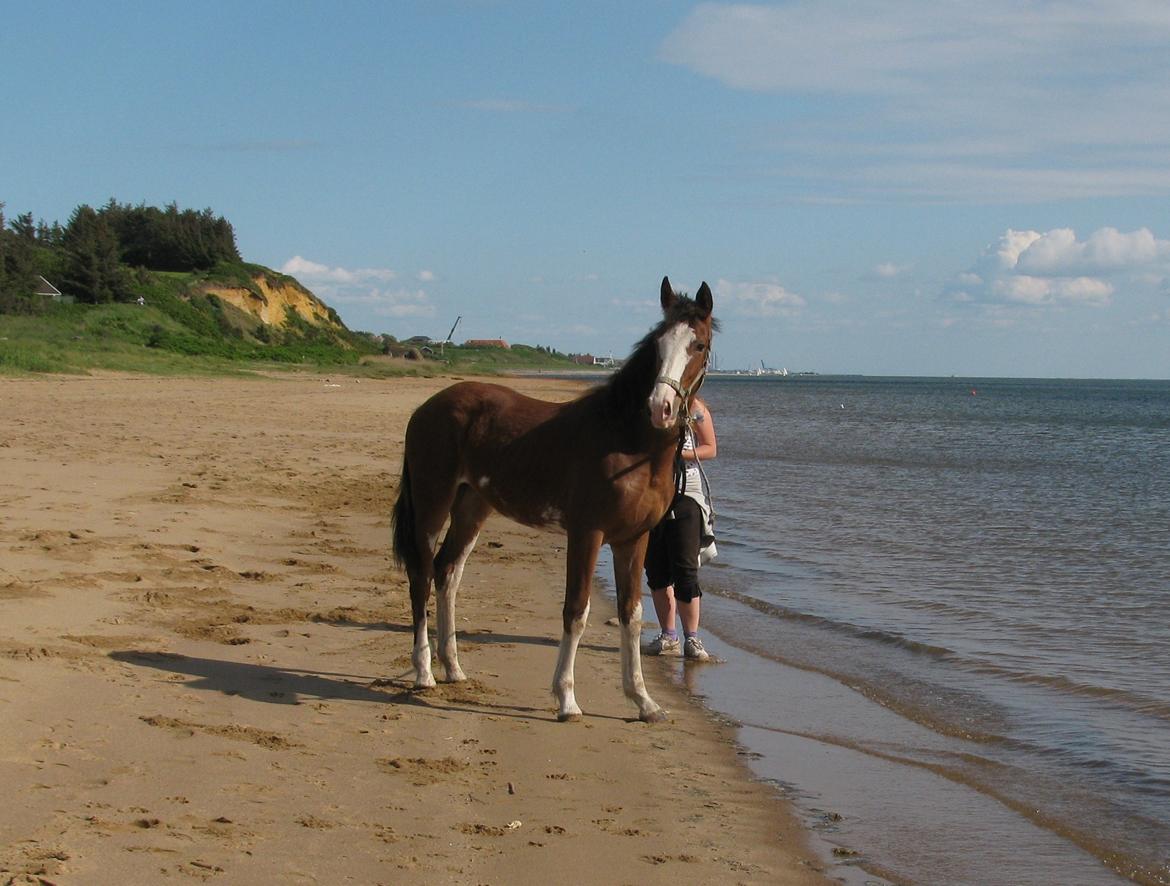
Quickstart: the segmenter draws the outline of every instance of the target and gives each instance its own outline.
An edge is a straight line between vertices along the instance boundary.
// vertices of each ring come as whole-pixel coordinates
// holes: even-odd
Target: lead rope
[[[710,489],[710,484],[701,460],[697,457],[697,446],[692,450],[695,454],[693,460],[697,467],[700,475],[702,490],[706,498],[710,512],[712,526],[716,515],[716,511]],[[686,430],[694,436],[693,427],[694,419],[691,415],[688,407],[684,405],[684,420],[686,424]],[[680,437],[679,454],[679,459],[682,460],[683,443],[685,439],[685,433]],[[680,492],[685,492],[685,464],[682,475]]]
[[[658,381],[668,383],[680,396],[680,409],[682,425],[675,457],[675,467],[677,472],[676,485],[676,495],[684,494],[686,489],[686,467],[683,455],[687,432],[691,431],[693,437],[692,427],[695,422],[690,410],[690,395],[700,387],[706,371],[699,376],[699,380],[688,389],[681,388],[681,382],[676,382],[668,377],[660,376]]]
[[[716,512],[708,478],[702,464],[697,454],[697,448],[695,444],[693,427],[695,419],[690,410],[690,402],[688,397],[682,397],[681,407],[684,430],[680,436],[676,458],[679,468],[679,478],[676,484],[676,494],[685,494],[686,486],[686,465],[682,455],[687,432],[691,433],[694,456],[693,460],[700,474],[702,491],[707,501],[708,508],[710,512],[710,521],[712,528],[715,522]],[[696,393],[705,379],[705,370],[699,377],[698,381],[691,389],[691,393]]]

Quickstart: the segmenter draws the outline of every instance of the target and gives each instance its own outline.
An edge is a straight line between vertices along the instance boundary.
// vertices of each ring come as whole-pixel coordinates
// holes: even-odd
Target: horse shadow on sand
[[[461,650],[464,644],[509,644],[542,646],[559,648],[559,640],[551,637],[520,634],[510,634],[487,628],[468,628],[459,630],[458,637]],[[311,620],[315,623],[367,631],[376,631],[411,634],[414,630],[410,624],[379,621],[363,621],[346,618],[332,618],[316,617]],[[583,639],[578,648],[608,654],[616,654],[620,651],[618,646],[585,642]],[[433,612],[430,619],[433,624],[434,618]],[[435,640],[432,634],[432,645]]]
[[[349,702],[418,707],[457,713],[482,714],[540,721],[556,721],[555,706],[536,707],[495,703],[474,690],[478,682],[441,684],[431,689],[414,689],[412,669],[390,678],[331,671],[288,668],[272,665],[191,656],[167,652],[127,649],[108,652],[110,659],[138,668],[149,668],[186,677],[185,685],[193,689],[244,698],[258,703],[296,705],[312,702]],[[558,642],[549,638],[472,629],[464,634],[469,644],[529,644],[556,647]],[[340,621],[336,625],[352,628],[410,633],[410,625]],[[596,646],[597,651],[616,652],[616,647]]]

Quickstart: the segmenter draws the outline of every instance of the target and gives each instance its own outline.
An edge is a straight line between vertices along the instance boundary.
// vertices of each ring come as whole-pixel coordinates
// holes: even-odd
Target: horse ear
[[[696,296],[696,303],[702,310],[705,316],[710,315],[713,308],[713,298],[711,290],[705,280],[701,285]]]
[[[668,311],[675,302],[677,297],[671,284],[667,276],[664,276],[661,286],[660,302],[664,312]]]

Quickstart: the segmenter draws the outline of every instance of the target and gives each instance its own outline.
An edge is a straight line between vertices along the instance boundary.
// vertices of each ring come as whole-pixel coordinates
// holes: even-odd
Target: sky
[[[499,338],[571,352],[623,356],[657,319],[662,275],[684,293],[710,283],[722,329],[714,348],[720,368],[772,367],[829,374],[1170,378],[1170,4],[1155,0],[792,2],[749,4],[664,2],[258,2],[6,3],[0,22],[0,198],[7,212],[65,223],[77,205],[122,202],[212,209],[232,221],[243,258],[292,274],[337,310],[350,329],[439,338],[461,317],[454,339]]]

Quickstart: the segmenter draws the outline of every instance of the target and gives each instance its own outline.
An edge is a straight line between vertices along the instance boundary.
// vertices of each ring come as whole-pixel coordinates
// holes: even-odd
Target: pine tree
[[[17,236],[31,244],[36,242],[36,227],[33,220],[33,216],[31,212],[26,212],[15,219],[10,223],[10,227],[13,233]]]
[[[8,271],[7,269],[8,239],[5,229],[5,221],[3,212],[4,204],[0,201],[0,308],[2,310],[8,296]]]
[[[122,259],[126,264],[158,270],[179,271],[208,270],[221,261],[238,262],[240,258],[232,226],[221,216],[217,217],[210,208],[200,211],[180,210],[174,201],[162,209],[155,207],[122,205],[112,199],[97,212],[112,227],[119,241]]]
[[[29,236],[31,228],[31,213],[24,214],[6,225],[2,209],[4,204],[0,202],[0,312],[15,313],[27,313],[35,310],[38,306],[34,297],[37,279],[35,252],[35,240]]]
[[[92,303],[106,303],[126,298],[128,287],[127,275],[120,262],[121,257],[118,239],[113,229],[102,215],[84,203],[75,210],[66,228],[64,236],[65,267],[62,289],[80,301]]]

